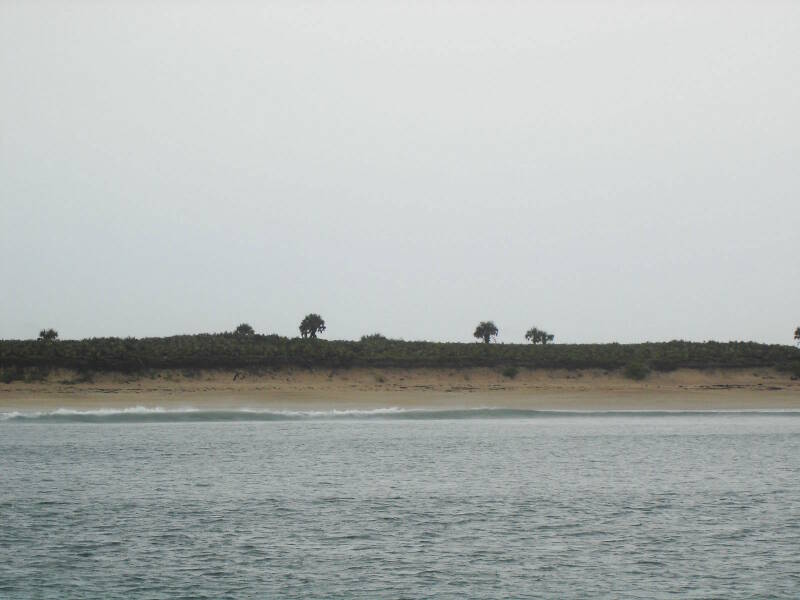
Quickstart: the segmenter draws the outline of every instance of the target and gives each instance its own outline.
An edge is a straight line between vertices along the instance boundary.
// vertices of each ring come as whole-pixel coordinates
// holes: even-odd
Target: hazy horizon
[[[800,168],[800,4],[791,2],[478,2],[390,3],[34,2],[0,1],[0,209],[0,339],[34,338],[42,328],[55,327],[63,338],[153,336],[231,330],[244,321],[260,332],[296,336],[299,322],[310,311],[324,316],[327,339],[356,339],[371,332],[412,340],[470,341],[477,321],[495,320],[501,342],[516,343],[534,325],[555,334],[555,343],[734,340],[789,344],[800,321]]]

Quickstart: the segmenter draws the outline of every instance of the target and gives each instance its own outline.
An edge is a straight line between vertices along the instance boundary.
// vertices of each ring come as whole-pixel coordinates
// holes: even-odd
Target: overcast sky
[[[478,320],[494,319],[503,342],[518,342],[534,324],[556,334],[556,342],[751,340],[789,344],[800,319],[800,2],[611,2],[467,2],[104,2],[0,1],[0,338],[27,338],[52,325],[65,337],[165,335],[230,330],[244,320],[261,332],[295,336],[302,315],[318,311],[328,323],[327,338],[356,338],[371,331],[408,339],[468,341]]]

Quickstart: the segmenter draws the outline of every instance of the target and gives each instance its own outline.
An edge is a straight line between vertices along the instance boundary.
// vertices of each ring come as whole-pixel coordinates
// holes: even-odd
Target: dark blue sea
[[[286,412],[129,410],[0,413],[0,598],[125,598],[800,598],[800,412],[613,413],[570,413],[505,410]]]

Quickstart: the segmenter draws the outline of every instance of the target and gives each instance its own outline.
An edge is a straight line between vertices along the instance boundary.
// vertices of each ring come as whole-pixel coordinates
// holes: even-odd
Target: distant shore
[[[219,370],[199,371],[156,371],[143,375],[116,373],[98,373],[89,378],[68,370],[53,371],[44,381],[0,384],[0,410],[137,406],[191,406],[211,408],[251,407],[278,408],[429,407],[494,407],[587,410],[592,409],[646,410],[761,409],[800,409],[800,381],[787,373],[771,369],[706,370],[681,369],[665,373],[653,372],[640,382],[626,378],[621,371],[520,369],[513,375],[489,368],[447,369],[294,369],[254,371]]]

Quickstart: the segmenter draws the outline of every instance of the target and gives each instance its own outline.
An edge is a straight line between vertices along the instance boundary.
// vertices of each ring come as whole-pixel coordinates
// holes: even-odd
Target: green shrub
[[[502,375],[508,378],[513,379],[519,374],[519,370],[516,366],[510,366],[503,369]]]
[[[0,371],[0,380],[2,383],[9,384],[15,381],[23,379],[23,375],[17,367],[9,367],[11,368],[6,368]]]
[[[795,362],[790,368],[790,372],[795,379],[800,378],[800,362]]]
[[[386,337],[379,333],[372,333],[374,334],[362,335],[360,339],[361,343],[370,342],[383,342],[388,341]]]
[[[32,367],[25,372],[25,382],[42,382],[46,380],[50,373],[50,369],[46,367]]]
[[[94,383],[94,373],[89,370],[80,370],[74,376],[70,383]]]
[[[624,372],[625,377],[637,381],[645,379],[650,374],[650,368],[642,362],[638,361],[634,361],[626,365]]]

